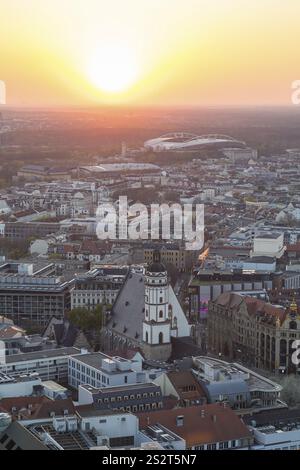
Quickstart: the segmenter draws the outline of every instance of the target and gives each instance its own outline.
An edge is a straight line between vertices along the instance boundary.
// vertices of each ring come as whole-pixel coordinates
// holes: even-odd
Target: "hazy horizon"
[[[204,107],[289,106],[291,102],[291,83],[298,78],[300,56],[298,19],[300,15],[300,4],[298,0],[287,0],[283,6],[281,0],[263,0],[256,2],[249,0],[187,0],[151,0],[112,0],[108,3],[103,0],[54,0],[49,4],[39,0],[1,0],[1,15],[4,20],[0,30],[1,52],[0,79],[5,81],[7,90],[7,105],[13,107],[53,107],[122,105],[160,107]]]

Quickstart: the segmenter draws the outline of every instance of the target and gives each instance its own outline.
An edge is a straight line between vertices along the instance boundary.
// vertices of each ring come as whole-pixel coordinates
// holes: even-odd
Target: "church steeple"
[[[153,254],[153,261],[148,267],[147,271],[153,273],[166,272],[166,269],[164,265],[161,261],[161,254],[159,250],[155,250]]]

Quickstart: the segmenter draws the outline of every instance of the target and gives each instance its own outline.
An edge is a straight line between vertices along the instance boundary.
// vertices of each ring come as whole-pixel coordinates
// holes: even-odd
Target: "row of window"
[[[231,440],[233,441],[227,441],[218,443],[205,444],[197,446],[194,447],[194,450],[218,450],[216,449],[222,450],[230,448],[236,448],[237,446],[237,441],[235,440]]]
[[[113,397],[107,398],[109,397],[107,397],[103,399],[97,399],[98,403],[107,403],[111,402],[112,403],[117,401],[118,402],[122,401],[138,399],[151,397],[152,398],[156,396],[160,396],[160,392],[156,391],[158,392],[152,392],[140,394],[142,393],[140,393],[128,395]]]

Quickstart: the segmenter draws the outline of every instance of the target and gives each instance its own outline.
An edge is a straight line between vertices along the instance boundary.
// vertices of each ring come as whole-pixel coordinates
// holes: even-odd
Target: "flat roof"
[[[72,347],[68,347],[66,348],[60,348],[31,352],[20,354],[8,355],[6,358],[6,364],[11,364],[19,362],[23,362],[40,359],[40,360],[57,357],[62,356],[67,356],[80,354],[80,349]]]
[[[106,393],[123,392],[132,390],[135,391],[142,389],[157,388],[161,388],[157,385],[152,382],[147,382],[149,383],[142,383],[126,384],[121,386],[101,387],[94,387],[88,384],[83,384],[79,385],[83,388],[84,388],[94,394],[96,394],[100,392]]]
[[[127,362],[131,363],[131,361],[129,360],[125,360],[121,361],[121,358],[113,358],[99,352],[95,352],[95,353],[84,354],[80,354],[76,359],[81,362],[89,366],[102,371],[105,371],[105,373],[113,375],[121,372],[132,371],[131,367],[123,371],[117,370],[112,371],[108,370],[103,367],[102,366],[102,360],[106,360],[112,363],[115,363],[115,361]]]

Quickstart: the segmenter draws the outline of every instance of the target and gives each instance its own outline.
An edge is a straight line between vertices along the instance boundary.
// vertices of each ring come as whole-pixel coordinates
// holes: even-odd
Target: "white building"
[[[27,374],[38,373],[38,374],[42,380],[53,380],[62,381],[67,379],[68,375],[68,357],[81,353],[79,349],[72,347],[67,347],[65,348],[61,348],[45,350],[19,354],[10,355],[2,358],[0,365],[0,371],[14,377],[23,374]]]
[[[279,259],[282,257],[286,249],[284,245],[284,233],[264,233],[260,235],[259,234],[254,238],[253,243],[253,248],[250,252],[250,257],[258,257],[265,256]]]
[[[145,311],[143,325],[143,340],[144,344],[143,348],[146,356],[147,357],[159,360],[167,360],[171,354],[171,337],[178,337],[189,336],[190,330],[187,320],[168,280],[168,275],[165,267],[160,261],[160,252],[155,252],[153,256],[153,262],[146,271],[144,284],[145,286]]]
[[[94,353],[88,353],[70,357],[68,369],[68,378],[69,384],[76,389],[81,384],[88,384],[94,387],[102,387],[115,386],[127,384],[141,383],[145,382],[145,375],[142,371],[142,361],[127,360],[120,357],[111,357],[105,354],[98,352]]]
[[[0,398],[2,398],[28,396],[32,395],[34,392],[34,387],[42,384],[41,380],[38,374],[32,374],[28,375],[24,374],[19,376],[12,377],[14,376],[3,374],[5,373],[0,372]]]
[[[280,426],[268,425],[256,427],[250,427],[251,432],[252,432],[255,439],[255,444],[250,448],[253,450],[300,450],[300,423],[295,423],[292,425],[282,425]]]
[[[94,447],[101,446],[108,446],[112,448],[133,446],[137,444],[138,428],[138,418],[134,415],[130,413],[122,412],[97,410],[91,407],[85,405],[76,409],[80,419],[80,428],[86,432],[92,431],[97,441]]]

